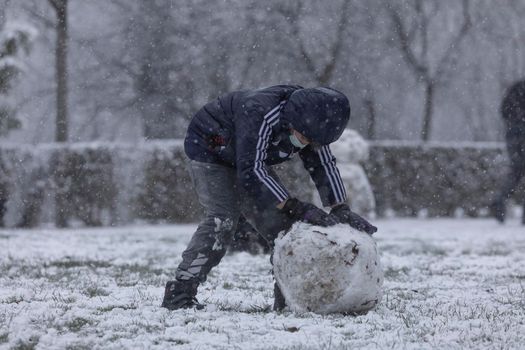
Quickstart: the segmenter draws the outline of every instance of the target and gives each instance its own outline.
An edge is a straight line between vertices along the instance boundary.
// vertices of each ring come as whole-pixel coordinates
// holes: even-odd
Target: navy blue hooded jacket
[[[239,183],[263,208],[274,206],[288,198],[289,194],[276,177],[270,175],[267,167],[289,160],[297,152],[301,158],[304,166],[313,180],[319,192],[323,205],[328,206],[346,201],[346,192],[335,161],[328,144],[322,144],[317,147],[309,145],[302,149],[293,146],[289,140],[290,130],[294,121],[299,126],[297,130],[301,132],[300,126],[312,121],[311,119],[297,119],[309,114],[305,111],[301,113],[300,106],[304,98],[316,98],[316,94],[312,95],[311,90],[297,86],[279,85],[257,90],[237,91],[224,95],[209,103],[196,113],[190,123],[185,140],[185,151],[190,159],[203,162],[220,164],[237,169]],[[318,125],[317,133],[308,135],[310,140],[318,138],[332,142],[340,136],[343,130],[328,121],[322,125]],[[345,126],[350,112],[347,98],[343,96],[348,110],[342,112],[348,116],[343,122]],[[290,97],[295,92],[294,103],[287,104]]]

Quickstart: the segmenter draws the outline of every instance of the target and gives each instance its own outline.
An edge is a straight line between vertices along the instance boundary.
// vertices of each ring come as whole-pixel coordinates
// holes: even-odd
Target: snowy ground
[[[164,282],[173,276],[182,251],[195,227],[189,225],[136,227],[112,229],[52,230],[0,230],[0,349],[102,349],[143,348],[164,349],[174,347],[182,349],[265,349],[432,348],[454,349],[465,348],[523,348],[525,343],[525,228],[516,220],[502,226],[490,220],[452,219],[427,220],[389,219],[375,221],[380,230],[376,235],[385,271],[384,299],[377,309],[363,316],[275,313],[270,310],[272,299],[270,265],[267,256],[254,256],[244,253],[226,256],[221,265],[211,273],[209,281],[201,287],[200,300],[209,305],[204,311],[184,310],[170,312],[160,307]]]

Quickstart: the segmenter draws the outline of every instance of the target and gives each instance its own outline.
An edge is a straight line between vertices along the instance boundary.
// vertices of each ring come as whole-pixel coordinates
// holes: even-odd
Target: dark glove
[[[283,212],[289,217],[297,221],[300,221],[314,225],[321,226],[325,227],[334,225],[340,223],[335,217],[330,215],[321,209],[310,203],[302,202],[295,198],[289,198],[286,202],[284,206],[281,210]]]
[[[341,223],[345,223],[349,224],[353,228],[365,232],[371,235],[377,231],[377,227],[376,227],[371,224],[365,219],[353,212],[351,210],[347,204],[341,204],[332,208],[330,214],[338,218]]]

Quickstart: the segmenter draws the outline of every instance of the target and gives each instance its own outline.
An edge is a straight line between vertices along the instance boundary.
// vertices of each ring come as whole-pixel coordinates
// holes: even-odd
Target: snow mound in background
[[[330,144],[330,149],[339,162],[356,163],[367,161],[369,158],[369,146],[367,142],[356,130],[346,128],[340,138],[334,143]]]
[[[273,260],[275,278],[286,300],[287,305],[292,311],[301,312],[313,312],[321,314],[336,313],[363,313],[375,307],[381,299],[382,294],[383,274],[376,243],[372,236],[355,230],[344,224],[328,227],[320,227],[302,223],[296,223],[288,233],[276,239]]]
[[[345,129],[339,140],[329,145],[333,154],[337,159],[338,168],[346,190],[351,208],[357,213],[366,217],[374,217],[376,205],[373,191],[366,173],[361,164],[369,159],[369,147],[367,142],[357,131],[350,129]],[[312,202],[318,206],[323,207],[317,191],[312,192],[313,197]]]

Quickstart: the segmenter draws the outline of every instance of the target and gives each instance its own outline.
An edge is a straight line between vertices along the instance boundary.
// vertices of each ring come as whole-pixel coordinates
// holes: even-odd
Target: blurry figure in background
[[[366,141],[357,131],[350,129],[346,129],[338,140],[330,145],[333,154],[336,158],[338,162],[338,167],[344,184],[346,189],[349,204],[353,211],[368,218],[374,218],[376,204],[373,191],[367,176],[361,164],[369,159],[369,147]],[[314,191],[314,196],[313,203],[317,205],[322,205],[320,200]]]
[[[350,115],[350,106],[347,97],[339,91],[329,88],[303,88],[299,86],[280,85],[262,89],[237,91],[227,94],[207,104],[196,113],[189,125],[185,141],[185,151],[190,160],[189,168],[199,201],[205,210],[205,215],[184,252],[174,280],[167,282],[162,306],[171,310],[183,308],[203,308],[195,298],[199,284],[205,281],[210,270],[219,263],[225,254],[242,215],[267,242],[271,248],[279,233],[288,230],[295,222],[300,221],[319,226],[330,226],[340,223],[346,223],[359,230],[372,234],[378,229],[351,210],[346,203],[346,192],[329,145],[340,137],[347,125]],[[289,195],[270,166],[290,160],[295,154],[299,155],[305,168],[316,185],[324,206],[331,207],[330,214],[310,203],[303,202]],[[274,285],[274,310],[281,310],[286,305],[279,288]]]
[[[501,113],[505,124],[507,149],[510,162],[510,170],[496,199],[490,206],[491,213],[499,222],[504,223],[506,212],[506,201],[514,194],[525,175],[525,80],[516,83],[509,88],[503,99],[501,107]],[[520,198],[523,208],[522,223],[525,224],[525,198]]]

